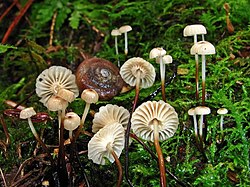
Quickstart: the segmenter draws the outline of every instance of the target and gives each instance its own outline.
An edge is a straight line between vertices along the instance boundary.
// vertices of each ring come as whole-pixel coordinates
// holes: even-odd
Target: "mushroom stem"
[[[117,57],[118,63],[118,67],[120,67],[119,53],[118,48],[118,39],[116,35],[115,37],[115,49]]]
[[[84,111],[82,117],[81,122],[76,132],[75,137],[72,142],[72,144],[74,140],[75,142],[77,138],[78,138],[84,127],[85,120],[89,111],[90,107],[90,103],[88,103],[86,102]]]
[[[222,115],[221,114],[220,123],[221,136],[221,140],[222,142],[224,138],[223,125],[223,120],[224,116]]]
[[[73,131],[71,130],[69,130],[69,136],[71,142],[73,138]]]
[[[205,74],[206,69],[205,65],[206,67],[206,62],[205,55],[201,55],[202,59],[202,104],[204,107],[205,103],[205,77],[206,79]]]
[[[126,56],[128,53],[128,43],[127,32],[124,33],[125,39],[125,47],[124,52]]]
[[[200,117],[199,133],[199,135],[201,143],[203,142],[203,125],[204,117],[202,114]]]
[[[198,102],[199,98],[199,63],[198,54],[195,54],[196,69],[195,80],[196,78],[196,99]]]
[[[164,160],[163,156],[159,142],[159,130],[158,126],[159,124],[157,120],[153,120],[154,134],[154,142],[156,150],[158,157],[158,163],[160,171],[160,186],[162,187],[166,187],[166,176]]]
[[[28,123],[31,130],[34,136],[38,142],[42,147],[47,154],[50,160],[52,165],[53,165],[54,161],[53,163],[53,159],[47,147],[44,143],[40,138],[40,137],[37,133],[33,125],[31,118],[28,118]]]
[[[195,137],[197,146],[199,147],[198,134],[198,127],[196,115],[195,113],[193,116],[194,125]]]
[[[160,63],[160,69],[161,83],[162,97],[163,101],[166,102],[165,87],[165,64],[163,62],[163,57],[161,56],[159,57]]]
[[[118,173],[118,178],[117,185],[115,186],[120,187],[121,186],[122,178],[122,172],[123,174],[122,170],[122,166],[118,157],[112,148],[111,149],[110,151],[115,160],[115,162],[117,166],[119,174]]]

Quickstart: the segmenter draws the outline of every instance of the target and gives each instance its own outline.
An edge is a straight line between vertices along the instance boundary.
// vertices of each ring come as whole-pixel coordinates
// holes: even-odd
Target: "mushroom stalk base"
[[[123,174],[122,170],[122,166],[118,157],[114,151],[113,149],[111,150],[110,151],[115,160],[115,162],[117,166],[119,174],[117,183],[117,187],[120,187],[121,186],[122,178],[122,172]]]
[[[159,125],[157,121],[155,120],[153,121],[154,131],[154,142],[156,150],[158,157],[158,163],[160,171],[160,186],[162,187],[166,187],[166,176],[164,160],[162,152],[160,147],[159,140],[159,132],[158,125]]]

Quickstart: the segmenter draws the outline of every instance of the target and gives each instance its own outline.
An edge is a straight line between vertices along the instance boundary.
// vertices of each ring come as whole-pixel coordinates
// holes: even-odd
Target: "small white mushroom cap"
[[[195,24],[193,25],[189,25],[185,27],[183,31],[183,35],[186,37],[187,36],[191,36],[201,34],[207,34],[206,28],[202,25],[200,24]]]
[[[188,110],[188,115],[192,116],[195,115],[196,115],[195,110],[195,108],[192,108]]]
[[[163,64],[169,64],[173,62],[172,56],[170,55],[164,55],[162,59]],[[160,63],[160,59],[158,58],[156,58],[156,63],[160,64],[158,63]]]
[[[72,71],[64,67],[60,66],[53,66],[47,69],[46,69],[37,77],[36,82],[36,92],[39,97],[41,97],[40,101],[46,106],[46,104],[49,99],[52,95],[57,95],[59,90],[61,89],[65,89],[70,91],[74,93],[74,98],[75,98],[79,95],[79,91],[77,86],[76,83],[75,75],[71,73],[73,72]]]
[[[132,115],[131,122],[131,128],[135,134],[145,140],[152,141],[153,143],[154,139],[154,133],[153,120],[157,120],[159,124],[158,128],[159,130],[159,141],[162,141],[167,139],[173,136],[176,131],[178,127],[179,122],[177,113],[176,113],[174,108],[170,105],[169,104],[162,101],[147,101],[139,106]]]
[[[193,55],[197,54],[200,55],[206,55],[215,54],[215,48],[210,42],[206,41],[200,41],[196,43],[191,47],[190,52]]]
[[[113,123],[115,124],[108,125],[99,130],[91,139],[88,144],[88,158],[93,160],[94,163],[98,164],[105,165],[107,159],[112,163],[114,162],[114,158],[111,152],[112,151],[114,151],[118,158],[119,158],[122,151],[124,147],[125,139],[125,131],[121,124],[117,123]]]
[[[120,29],[114,29],[111,31],[111,35],[114,36],[118,36],[122,34],[119,30]]]
[[[64,118],[64,128],[67,130],[72,131],[76,129],[80,124],[81,119],[76,113],[72,112],[68,112],[68,114],[67,112]]]
[[[20,118],[22,119],[26,119],[30,118],[35,115],[36,115],[36,113],[34,109],[32,108],[34,107],[28,107],[30,108],[26,108],[22,110],[21,110],[20,114]]]
[[[81,95],[81,98],[87,103],[96,103],[99,99],[98,93],[93,89],[87,89],[83,90],[83,91]]]
[[[54,96],[54,95],[50,97],[46,103],[46,107],[47,107],[49,111],[56,111],[65,110],[67,108],[68,104],[69,103],[65,100],[57,96]]]
[[[195,108],[195,113],[198,115],[207,115],[211,113],[211,111],[209,107],[203,106],[198,106],[196,107]]]
[[[155,72],[154,66],[147,61],[142,58],[138,57],[134,57],[129,59],[121,66],[120,71],[121,76],[125,82],[131,86],[135,86],[136,84],[136,82],[137,72],[140,71],[140,87],[143,88],[147,88],[153,85],[153,84],[155,80],[156,73]]]
[[[110,104],[105,105],[107,106],[103,106],[99,108],[99,112],[95,113],[93,121],[92,132],[95,133],[105,126],[108,125],[115,123],[120,123],[126,129],[129,119],[129,117],[130,115],[128,110],[121,106],[114,105]]]
[[[165,55],[166,53],[166,52],[163,48],[159,47],[155,48],[154,48],[150,51],[149,56],[150,59],[154,58],[158,58]]]
[[[123,25],[125,26],[121,26],[119,29],[119,32],[122,33],[128,32],[132,30],[132,27],[129,25]]]
[[[75,97],[74,93],[71,91],[63,88],[59,90],[57,96],[69,102],[70,102],[74,101]]]
[[[221,108],[217,110],[217,113],[221,115],[224,115],[228,113],[228,110],[225,108]]]

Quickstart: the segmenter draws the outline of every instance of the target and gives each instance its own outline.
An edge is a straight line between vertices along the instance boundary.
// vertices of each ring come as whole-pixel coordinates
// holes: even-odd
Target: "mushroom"
[[[115,49],[118,60],[118,67],[120,67],[120,63],[119,56],[118,46],[117,37],[121,35],[121,31],[120,33],[119,29],[114,29],[111,31],[111,35],[115,37]]]
[[[165,64],[163,62],[163,57],[166,53],[166,52],[163,48],[157,47],[159,48],[153,48],[150,52],[149,56],[150,60],[152,58],[156,58],[156,62],[160,64],[160,71],[161,81],[161,85],[162,97],[163,101],[166,101],[165,90]]]
[[[221,114],[220,123],[220,129],[222,133],[222,141],[224,137],[223,128],[223,121],[224,115],[228,113],[228,110],[225,108],[221,108],[217,110],[217,112],[220,116]]]
[[[98,94],[95,90],[91,89],[87,89],[83,90],[83,91],[81,95],[81,99],[85,101],[85,107],[82,117],[81,122],[79,128],[76,133],[75,137],[75,141],[77,139],[81,132],[83,128],[84,123],[90,108],[90,104],[95,103],[97,102],[99,98]]]
[[[68,112],[65,116],[64,121],[64,128],[69,131],[69,137],[71,141],[73,136],[72,135],[73,130],[75,130],[80,124],[81,120],[80,118],[76,113],[72,112]]]
[[[193,25],[189,25],[184,28],[183,33],[184,36],[193,36],[194,38],[194,44],[197,43],[197,35],[202,35],[202,41],[204,41],[204,34],[207,34],[206,28],[203,25],[199,24],[195,24]],[[196,76],[195,74],[196,82],[196,99],[198,102],[199,98],[199,65],[198,54],[195,54],[196,70]]]
[[[109,100],[111,99],[120,92],[125,84],[119,73],[119,68],[109,61],[99,58],[90,58],[85,60],[78,66],[78,67],[76,71],[76,82],[81,93],[84,89],[93,89],[98,93],[100,101],[101,100]]]
[[[53,164],[53,159],[47,147],[44,143],[40,138],[40,137],[36,131],[32,122],[31,117],[35,115],[36,115],[36,113],[34,109],[32,108],[34,107],[27,107],[29,108],[22,109],[20,113],[20,119],[27,119],[28,121],[29,126],[34,136],[38,142],[42,147],[46,153],[47,153],[49,158],[50,158],[51,164]]]
[[[131,122],[131,127],[134,133],[139,137],[145,140],[149,141],[154,142],[158,157],[158,163],[160,171],[160,181],[161,187],[166,187],[166,180],[165,167],[163,155],[160,146],[159,141],[163,141],[173,136],[177,129],[179,123],[178,116],[173,107],[167,103],[163,101],[147,101],[139,106],[132,115]]]
[[[200,122],[199,127],[199,136],[202,143],[203,141],[203,134],[202,136],[203,132],[203,129],[204,115],[207,115],[211,113],[211,111],[209,107],[203,106],[197,106],[196,108],[195,106],[195,111],[196,115],[200,115],[200,119],[199,122]]]
[[[208,55],[215,54],[215,47],[209,42],[205,41],[202,41],[195,43],[192,47],[190,51],[191,54],[194,55],[201,55],[202,61],[202,105],[205,105],[205,80],[206,62],[205,55]]]
[[[106,105],[99,108],[99,112],[95,113],[93,121],[92,130],[93,133],[95,133],[105,126],[108,125],[119,122],[124,128],[126,130],[129,119],[129,115],[130,115],[128,110],[121,106],[120,106],[109,104]]]
[[[129,59],[121,66],[120,71],[121,76],[125,82],[131,86],[135,86],[135,96],[133,105],[131,113],[133,113],[136,107],[138,101],[140,88],[147,88],[153,85],[155,78],[155,70],[152,64],[142,58],[138,57],[134,57]],[[128,152],[129,140],[131,125],[129,121],[127,128],[125,138],[125,149],[126,153],[125,164],[125,176],[127,181],[131,186],[131,183],[128,177],[128,170],[129,154]]]
[[[195,110],[195,108],[192,108],[188,110],[188,115],[192,116],[193,118],[194,124],[194,128],[195,136],[197,139],[198,135],[198,128],[196,115]]]
[[[125,45],[124,52],[126,56],[128,53],[128,40],[127,33],[132,30],[132,27],[128,25],[123,25],[125,26],[121,26],[119,29],[120,33],[124,33],[125,39]]]
[[[119,174],[117,186],[120,186],[122,179],[122,167],[119,158],[124,147],[124,136],[125,132],[124,129],[120,123],[114,123],[110,125],[108,125],[99,130],[91,139],[88,144],[88,158],[92,160],[93,160],[94,163],[104,165],[106,164],[106,160],[108,160],[112,163],[115,161],[118,168]]]
[[[68,91],[65,91],[66,90],[71,91],[70,95],[69,102],[73,101],[79,94],[79,91],[77,86],[75,82],[76,82],[75,75],[68,69],[64,67],[60,66],[53,66],[45,70],[37,77],[36,82],[36,92],[39,97],[41,97],[40,101],[46,106],[47,106],[47,102],[52,95],[57,95],[60,90],[60,89],[64,89],[64,93]]]

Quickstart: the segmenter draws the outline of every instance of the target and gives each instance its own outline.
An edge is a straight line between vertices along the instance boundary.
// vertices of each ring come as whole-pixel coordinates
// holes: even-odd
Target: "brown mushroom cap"
[[[76,82],[81,93],[84,89],[93,89],[98,93],[100,101],[101,100],[109,100],[111,99],[120,92],[125,83],[124,82],[119,73],[119,69],[112,63],[111,62],[104,59],[94,57],[94,58],[87,59],[82,62],[78,67],[76,71]]]

